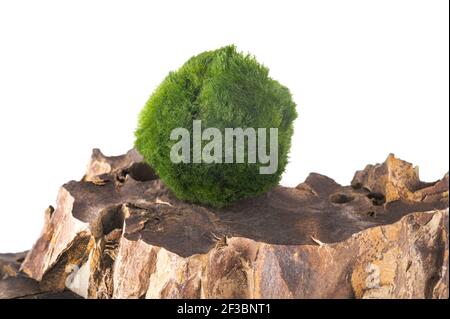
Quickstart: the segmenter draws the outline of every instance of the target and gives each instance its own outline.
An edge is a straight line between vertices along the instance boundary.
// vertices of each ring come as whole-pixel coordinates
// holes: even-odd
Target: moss
[[[260,194],[272,188],[278,184],[287,163],[291,137],[293,132],[293,121],[297,116],[294,103],[288,89],[276,81],[270,78],[268,69],[257,62],[253,56],[241,54],[234,46],[227,46],[216,50],[205,52],[191,58],[175,72],[170,72],[149,99],[140,114],[136,137],[135,146],[145,159],[157,172],[161,179],[175,194],[178,198],[198,203],[208,204],[218,207],[224,206],[236,200]],[[178,141],[170,140],[170,134],[173,129],[181,127],[189,130],[192,137],[193,120],[202,120],[202,128],[211,127],[219,128],[223,133],[225,128],[278,128],[278,170],[273,174],[259,174],[260,163],[243,163],[237,164],[215,163],[211,164],[173,163],[170,159],[170,149]]]

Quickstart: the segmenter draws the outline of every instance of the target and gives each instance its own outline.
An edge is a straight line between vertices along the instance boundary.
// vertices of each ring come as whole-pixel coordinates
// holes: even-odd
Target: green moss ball
[[[293,128],[293,122],[297,116],[295,105],[289,90],[278,82],[269,77],[269,69],[258,63],[254,57],[237,51],[235,46],[227,46],[216,50],[204,52],[191,58],[175,72],[170,72],[150,97],[140,114],[136,136],[135,146],[145,159],[156,171],[161,179],[179,199],[220,207],[227,205],[237,200],[261,194],[277,185],[288,161],[288,155]],[[201,126],[203,130],[211,127],[219,129],[224,137],[225,128],[254,128],[258,134],[258,128],[267,128],[267,154],[269,154],[269,128],[278,128],[278,166],[273,174],[261,174],[260,168],[269,165],[260,162],[252,163],[247,160],[248,150],[245,148],[245,163],[239,163],[199,163],[173,162],[170,155],[172,148],[179,140],[171,140],[171,131],[177,128],[186,128],[190,134],[190,159],[194,159],[193,134],[193,120],[201,120]],[[205,140],[201,142],[202,149],[209,141]]]

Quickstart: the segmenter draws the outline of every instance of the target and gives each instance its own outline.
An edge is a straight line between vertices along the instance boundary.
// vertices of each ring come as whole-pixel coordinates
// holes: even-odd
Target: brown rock
[[[15,277],[10,277],[6,279],[0,281],[0,299],[77,299],[82,298],[74,293],[68,290],[60,291],[57,292],[53,291],[46,291],[40,287],[40,283],[21,274]]]
[[[377,200],[381,203],[387,203],[398,200],[422,201],[426,198],[436,194],[436,198],[430,200],[432,201],[441,199],[447,201],[448,199],[448,172],[443,180],[432,183],[425,183],[419,180],[419,168],[405,161],[398,159],[391,153],[383,164],[367,165],[364,170],[356,172],[351,184],[355,189],[363,188],[371,192],[373,199]]]
[[[32,279],[25,276],[15,276],[0,280],[0,299],[9,299],[20,298],[28,296],[35,295],[41,293],[41,290],[38,282]]]
[[[60,299],[67,299],[80,298],[79,296],[70,291],[66,290],[60,292],[50,291],[47,290],[37,281],[28,277],[19,271],[20,266],[27,253],[26,251],[21,253],[9,254],[0,254],[0,299],[51,299],[55,298]]]
[[[158,178],[154,170],[143,162],[143,157],[134,149],[130,150],[124,155],[107,157],[98,149],[94,149],[92,152],[91,159],[88,165],[86,173],[83,177],[81,181],[91,182],[97,185],[103,185],[109,181],[116,181],[116,186],[124,182],[126,176],[130,175],[134,180],[141,181],[156,179]]]
[[[138,163],[143,161],[142,156],[134,149],[131,150],[124,155],[107,157],[98,149],[94,149],[92,152],[91,159],[88,165],[86,173],[82,180],[87,181],[91,181],[96,177],[104,174],[108,174],[112,175],[117,174],[120,170],[125,169],[129,167],[134,163]]]
[[[11,277],[16,277],[19,272],[20,266],[21,264],[28,252],[23,252],[19,253],[0,254],[0,280],[5,279]]]
[[[47,214],[48,218],[40,237],[24,261],[21,270],[40,283],[41,289],[61,290],[65,287],[85,298],[442,298],[448,297],[448,174],[441,181],[427,184],[419,180],[417,168],[390,155],[384,164],[371,165],[356,173],[351,186],[341,186],[328,177],[313,173],[301,184],[295,188],[278,187],[260,197],[243,200],[221,210],[177,200],[134,150],[120,157],[106,157],[95,149],[86,174],[81,182],[70,181],[61,188],[55,211]]]

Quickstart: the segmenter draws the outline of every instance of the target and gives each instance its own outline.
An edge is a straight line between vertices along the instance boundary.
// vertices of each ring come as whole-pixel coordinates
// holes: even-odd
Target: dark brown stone
[[[326,176],[313,173],[297,188],[278,187],[258,197],[243,200],[221,210],[177,200],[135,151],[116,157],[107,157],[95,150],[83,181],[70,181],[61,188],[56,208],[49,216],[40,237],[22,265],[22,270],[32,278],[41,282],[41,287],[54,291],[67,288],[84,297],[95,298],[376,298],[448,298],[448,174],[441,180],[434,183],[420,182],[417,168],[390,155],[384,164],[370,165],[356,173],[351,186],[342,186]]]

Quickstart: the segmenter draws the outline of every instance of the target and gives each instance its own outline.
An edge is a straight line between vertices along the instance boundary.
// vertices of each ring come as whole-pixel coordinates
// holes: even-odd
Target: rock
[[[0,254],[0,299],[40,299],[63,298],[65,299],[80,298],[79,296],[67,290],[60,292],[50,292],[43,289],[39,282],[28,277],[19,271],[20,265],[27,253],[26,251],[21,253],[11,254]]]
[[[434,183],[422,183],[414,166],[391,155],[383,164],[369,165],[362,171],[357,172],[350,186],[342,186],[326,176],[313,173],[297,188],[278,187],[261,196],[240,201],[228,207],[219,209],[187,203],[176,199],[135,151],[116,157],[106,157],[98,150],[94,150],[87,172],[81,181],[71,181],[60,189],[55,210],[48,208],[43,232],[21,265],[22,272],[39,283],[39,289],[59,293],[67,289],[85,298],[448,298],[448,174],[441,180]]]
[[[65,290],[61,292],[47,292],[39,293],[35,295],[30,295],[19,298],[20,299],[83,299],[83,298],[76,294],[68,290]]]
[[[21,276],[9,277],[0,281],[0,299],[11,299],[18,298],[35,295],[41,293],[41,289],[39,287],[39,283],[32,279],[25,276]]]
[[[396,158],[393,154],[390,154],[384,163],[375,165],[368,165],[364,170],[356,172],[351,184],[355,189],[364,188],[370,192],[373,199],[381,203],[389,203],[400,199],[420,202],[425,201],[435,201],[437,200],[448,201],[448,192],[445,197],[441,195],[448,191],[448,172],[442,180],[432,183],[425,183],[419,180],[419,168],[409,163]],[[434,194],[438,197],[433,198]]]
[[[19,253],[0,254],[0,280],[9,278],[10,277],[16,277],[19,272],[20,266],[21,264],[28,252],[23,252]]]
[[[143,162],[143,157],[134,149],[130,150],[124,155],[107,157],[98,149],[94,149],[91,156],[91,159],[88,165],[86,173],[83,177],[82,181],[89,181],[95,184],[99,183],[103,185],[102,178],[115,177],[117,182],[122,183],[126,175],[130,175],[134,179],[138,181],[142,181],[154,179],[157,179],[157,176],[153,169],[151,168]]]
[[[131,150],[124,155],[107,157],[98,149],[93,149],[90,162],[89,162],[85,176],[83,178],[84,181],[92,181],[96,177],[105,174],[117,174],[120,170],[125,169],[129,167],[134,163],[142,162],[143,159],[141,155],[134,149]]]
[[[10,277],[6,279],[0,281],[0,299],[77,299],[82,298],[74,293],[68,290],[60,291],[56,292],[52,291],[46,291],[40,287],[39,282],[38,282],[21,274],[15,277]]]

